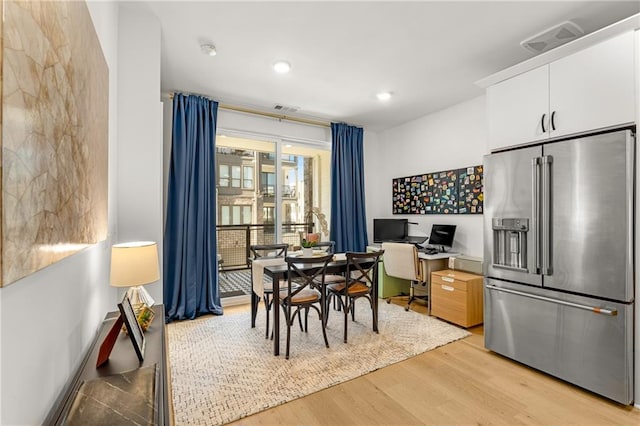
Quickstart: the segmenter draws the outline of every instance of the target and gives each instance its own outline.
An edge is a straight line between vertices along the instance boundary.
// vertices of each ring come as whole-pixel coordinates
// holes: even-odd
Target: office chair
[[[418,257],[418,252],[416,246],[412,244],[400,243],[382,242],[382,249],[384,252],[383,265],[388,276],[404,279],[411,281],[410,295],[408,303],[404,310],[408,311],[413,300],[418,299],[424,299],[427,304],[427,309],[429,310],[430,291],[424,272],[422,263]],[[421,295],[416,295],[416,288],[423,291],[422,287],[426,287],[427,296]]]

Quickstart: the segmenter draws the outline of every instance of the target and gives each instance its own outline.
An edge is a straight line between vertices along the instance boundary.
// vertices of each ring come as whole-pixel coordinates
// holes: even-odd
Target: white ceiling
[[[565,20],[571,20],[589,33],[640,11],[640,0],[628,1],[534,1],[496,2],[478,1],[350,2],[336,1],[314,2],[221,2],[147,1],[147,5],[158,18],[162,27],[162,88],[163,92],[178,91],[202,94],[224,103],[272,111],[275,104],[299,108],[294,115],[355,124],[377,131],[393,127],[482,94],[483,90],[474,85],[475,81],[534,56],[519,46],[521,41]],[[277,58],[291,62],[292,70],[288,75],[277,75],[270,67]],[[213,58],[200,52],[201,42],[210,42],[216,45],[219,54]],[[395,96],[383,104],[374,96],[381,91],[391,91]]]

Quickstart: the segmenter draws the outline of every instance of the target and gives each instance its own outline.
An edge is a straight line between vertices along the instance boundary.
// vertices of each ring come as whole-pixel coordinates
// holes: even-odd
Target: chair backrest
[[[363,283],[369,287],[373,287],[378,271],[378,265],[380,258],[383,254],[384,250],[373,252],[346,252],[347,267],[346,272],[347,282],[347,286],[350,286],[357,282]]]
[[[286,258],[288,249],[288,244],[269,244],[267,245],[251,245],[250,249],[253,259],[264,258]]]
[[[419,261],[417,248],[413,244],[403,243],[382,242],[382,248],[385,252],[383,262],[385,271],[388,276],[414,281],[423,282],[424,278],[422,268],[422,262]]]
[[[313,288],[324,285],[324,280],[328,263],[333,260],[333,254],[317,257],[295,257],[287,256],[285,260],[288,272],[287,277],[287,290],[290,297],[295,295],[303,289],[308,287]]]
[[[322,249],[328,254],[335,254],[335,242],[333,241],[323,241],[316,243],[316,244],[314,248],[321,249]]]

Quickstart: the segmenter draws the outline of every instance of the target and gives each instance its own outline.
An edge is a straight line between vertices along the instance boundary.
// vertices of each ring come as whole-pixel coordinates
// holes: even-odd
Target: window
[[[241,166],[231,166],[231,186],[235,188],[240,188],[241,178]]]
[[[275,173],[265,172],[261,172],[261,190],[263,194],[272,196],[275,195],[275,187],[276,177]]]
[[[219,168],[219,186],[224,187],[228,187],[229,185],[229,166],[227,165],[220,165]]]
[[[243,166],[243,175],[242,188],[245,189],[253,189],[254,187],[254,183],[253,179],[254,173],[254,167],[252,166]]]
[[[266,224],[274,224],[275,222],[275,207],[263,207],[263,223]]]
[[[219,223],[222,225],[233,225],[252,224],[252,206],[247,205],[243,206],[236,205],[234,206],[226,206],[224,205],[220,207],[220,214]]]
[[[219,186],[223,187],[227,187],[240,188],[241,180],[241,166],[219,165]]]

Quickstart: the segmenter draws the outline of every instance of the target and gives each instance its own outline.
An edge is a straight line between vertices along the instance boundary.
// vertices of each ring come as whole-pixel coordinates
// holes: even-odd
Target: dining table
[[[280,284],[281,280],[287,280],[289,271],[286,263],[283,258],[281,263],[264,264],[263,268],[264,274],[272,279],[273,283],[273,294],[275,299],[273,309],[273,347],[274,355],[278,356],[280,352],[280,312],[277,298],[280,290]],[[326,274],[345,274],[347,271],[347,262],[345,253],[336,253],[332,261],[327,264]],[[374,331],[378,330],[377,318],[378,306],[378,273],[373,278],[373,286],[371,294],[376,315],[372,316],[376,320],[373,325]],[[260,299],[254,287],[251,298],[252,306],[252,327],[255,327],[255,320],[257,313],[257,305]],[[364,268],[372,263],[371,261],[361,260],[360,262]],[[306,269],[311,269],[318,266],[310,263]],[[257,286],[254,282],[253,287]]]

